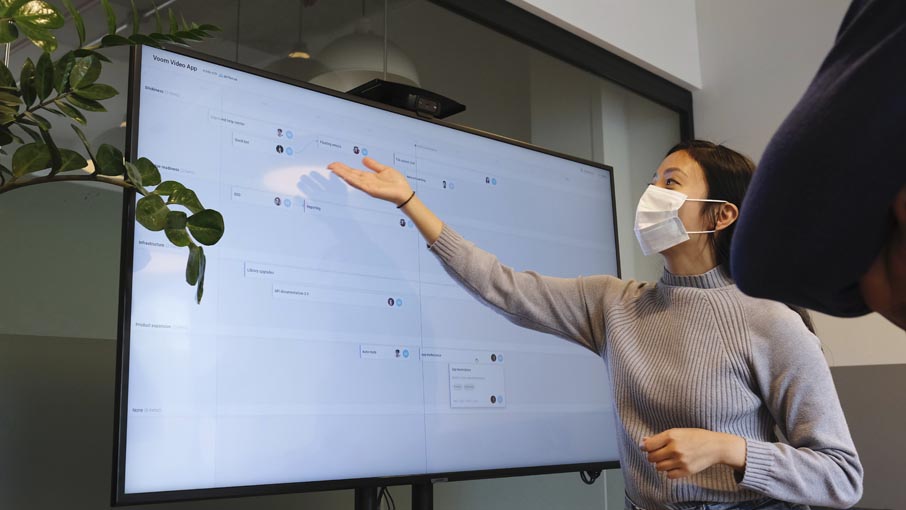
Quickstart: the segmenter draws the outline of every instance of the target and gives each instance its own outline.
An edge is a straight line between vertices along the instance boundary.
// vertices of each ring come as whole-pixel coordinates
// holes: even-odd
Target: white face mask
[[[634,229],[644,255],[649,255],[661,252],[688,240],[690,234],[706,234],[715,232],[716,230],[688,232],[678,215],[679,208],[687,201],[729,203],[724,200],[700,199],[690,199],[685,194],[650,184],[640,199],[637,209]]]

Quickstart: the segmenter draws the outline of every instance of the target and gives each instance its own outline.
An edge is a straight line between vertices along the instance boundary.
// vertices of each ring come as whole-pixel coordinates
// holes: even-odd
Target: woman
[[[362,161],[372,172],[351,169],[340,162],[328,167],[348,183],[374,197],[393,202],[410,217],[453,278],[516,324],[561,336],[599,353],[608,365],[617,417],[621,464],[625,478],[628,509],[771,509],[802,508],[798,503],[846,508],[861,499],[862,471],[820,345],[801,317],[787,306],[742,295],[730,279],[729,248],[742,199],[755,167],[749,159],[722,146],[696,140],[671,148],[638,205],[635,231],[645,253],[660,252],[666,266],[659,283],[628,281],[605,275],[573,279],[549,278],[530,272],[516,272],[464,239],[427,209],[400,172],[368,158]]]

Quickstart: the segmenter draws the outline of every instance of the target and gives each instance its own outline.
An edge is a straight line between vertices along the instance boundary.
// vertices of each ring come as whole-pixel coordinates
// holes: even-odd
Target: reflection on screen
[[[176,179],[196,190],[205,204],[222,212],[228,229],[219,245],[209,248],[205,299],[197,306],[183,278],[186,251],[170,245],[162,234],[136,227],[129,336],[125,494],[133,493],[557,465],[617,459],[605,366],[597,355],[556,337],[517,328],[470,297],[446,275],[410,221],[390,204],[370,198],[348,186],[324,168],[334,160],[361,167],[361,158],[369,155],[404,172],[421,198],[454,228],[510,265],[560,277],[617,272],[610,174],[602,169],[325,95],[161,50],[144,48],[140,69],[137,153],[158,163],[165,180]]]

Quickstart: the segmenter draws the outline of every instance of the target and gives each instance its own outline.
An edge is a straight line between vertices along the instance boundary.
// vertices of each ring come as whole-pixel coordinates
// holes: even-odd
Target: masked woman
[[[353,187],[396,205],[411,218],[449,274],[472,294],[516,324],[573,341],[601,355],[609,369],[617,420],[620,458],[626,486],[626,509],[788,509],[810,504],[846,508],[861,499],[863,473],[820,344],[802,315],[782,304],[742,295],[730,277],[729,256],[733,231],[754,166],[750,159],[725,147],[702,141],[692,141],[672,147],[643,195],[637,208],[635,232],[645,254],[660,253],[666,266],[659,282],[641,282],[604,275],[568,279],[546,277],[530,271],[516,272],[460,236],[425,207],[402,174],[367,157],[363,162],[370,171],[356,170],[337,162],[328,167]]]

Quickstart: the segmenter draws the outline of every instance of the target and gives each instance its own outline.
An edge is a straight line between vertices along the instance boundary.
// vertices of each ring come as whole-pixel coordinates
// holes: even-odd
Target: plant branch
[[[5,185],[0,188],[0,194],[24,187],[52,182],[74,181],[89,182],[98,182],[121,187],[125,189],[136,189],[134,185],[124,179],[106,176],[93,173],[94,174],[57,175],[37,177],[26,180],[15,179],[10,181]]]

